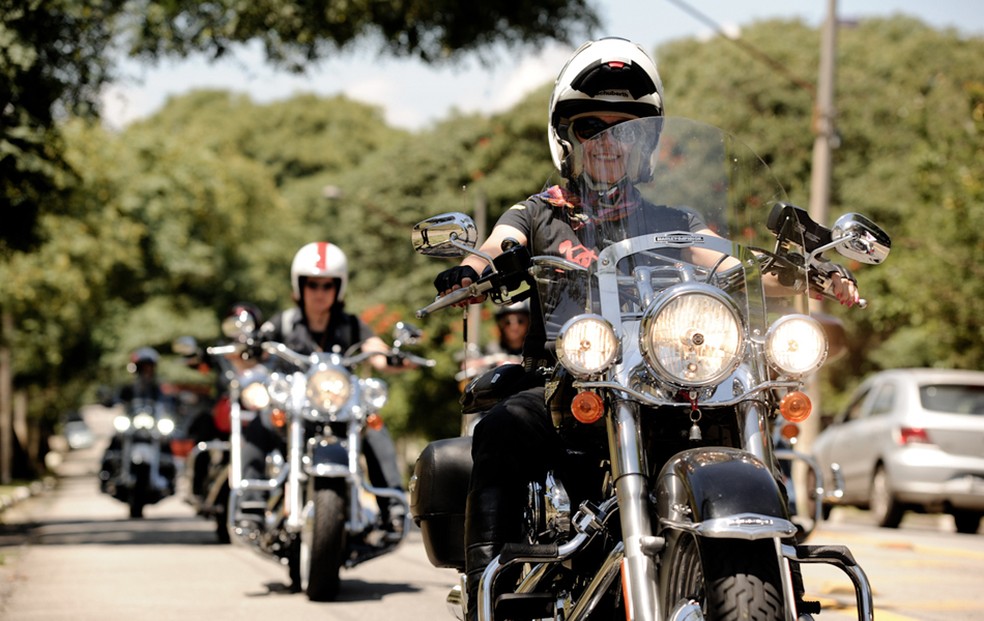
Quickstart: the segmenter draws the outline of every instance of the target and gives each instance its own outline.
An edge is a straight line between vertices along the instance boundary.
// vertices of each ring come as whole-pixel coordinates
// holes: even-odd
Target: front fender
[[[324,439],[313,446],[309,451],[309,461],[305,468],[308,474],[319,477],[346,477],[350,475],[347,443],[336,438],[332,437]]]
[[[796,527],[789,521],[785,498],[773,474],[768,467],[750,453],[727,447],[690,449],[677,454],[662,468],[656,487],[656,501],[658,514],[661,518],[661,527],[680,528],[708,536],[739,537],[753,539],[775,536],[789,536],[796,533]]]

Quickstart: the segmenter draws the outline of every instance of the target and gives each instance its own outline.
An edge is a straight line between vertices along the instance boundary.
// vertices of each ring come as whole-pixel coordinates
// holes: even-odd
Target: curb
[[[52,476],[47,476],[42,479],[34,481],[29,484],[16,487],[11,491],[0,494],[0,515],[7,509],[22,501],[54,488],[56,483],[56,478]]]

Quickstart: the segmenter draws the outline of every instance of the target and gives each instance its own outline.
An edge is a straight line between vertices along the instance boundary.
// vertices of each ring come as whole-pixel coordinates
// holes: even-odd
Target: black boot
[[[477,620],[478,587],[482,574],[487,566],[500,552],[505,542],[519,541],[521,517],[516,492],[507,492],[499,487],[470,491],[467,499],[465,532],[466,544],[466,577],[467,601],[466,620],[471,621]]]

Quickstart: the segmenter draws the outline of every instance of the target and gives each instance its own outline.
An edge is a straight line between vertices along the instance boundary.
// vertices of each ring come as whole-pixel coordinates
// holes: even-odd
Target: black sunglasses
[[[607,122],[597,117],[588,116],[575,119],[571,122],[570,129],[574,136],[581,141],[588,140],[607,130],[634,119],[621,119],[611,122]],[[634,142],[638,139],[640,132],[637,125],[624,125],[613,131],[611,135],[620,142],[628,144]]]
[[[334,281],[320,282],[309,280],[305,282],[305,289],[316,290],[330,291],[336,288],[336,284]]]

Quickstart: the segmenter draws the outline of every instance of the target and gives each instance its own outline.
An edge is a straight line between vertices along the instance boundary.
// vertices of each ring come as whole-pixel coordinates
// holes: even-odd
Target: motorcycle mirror
[[[873,222],[861,214],[853,213],[848,213],[837,219],[831,231],[831,237],[836,246],[836,250],[842,255],[848,258],[862,263],[873,264],[879,264],[883,262],[890,252],[891,242],[890,238],[886,232]]]
[[[191,357],[197,355],[200,348],[195,338],[191,336],[179,336],[171,344],[172,352],[183,357]]]
[[[414,325],[400,321],[394,326],[393,333],[394,344],[401,345],[417,343],[422,335],[422,331]]]
[[[471,217],[459,212],[450,212],[432,217],[420,222],[413,227],[412,234],[412,242],[415,252],[432,257],[451,258],[462,257],[477,245],[477,229]]]
[[[231,314],[223,319],[221,323],[221,331],[227,338],[239,339],[253,334],[257,328],[255,316],[243,309],[238,312]]]

